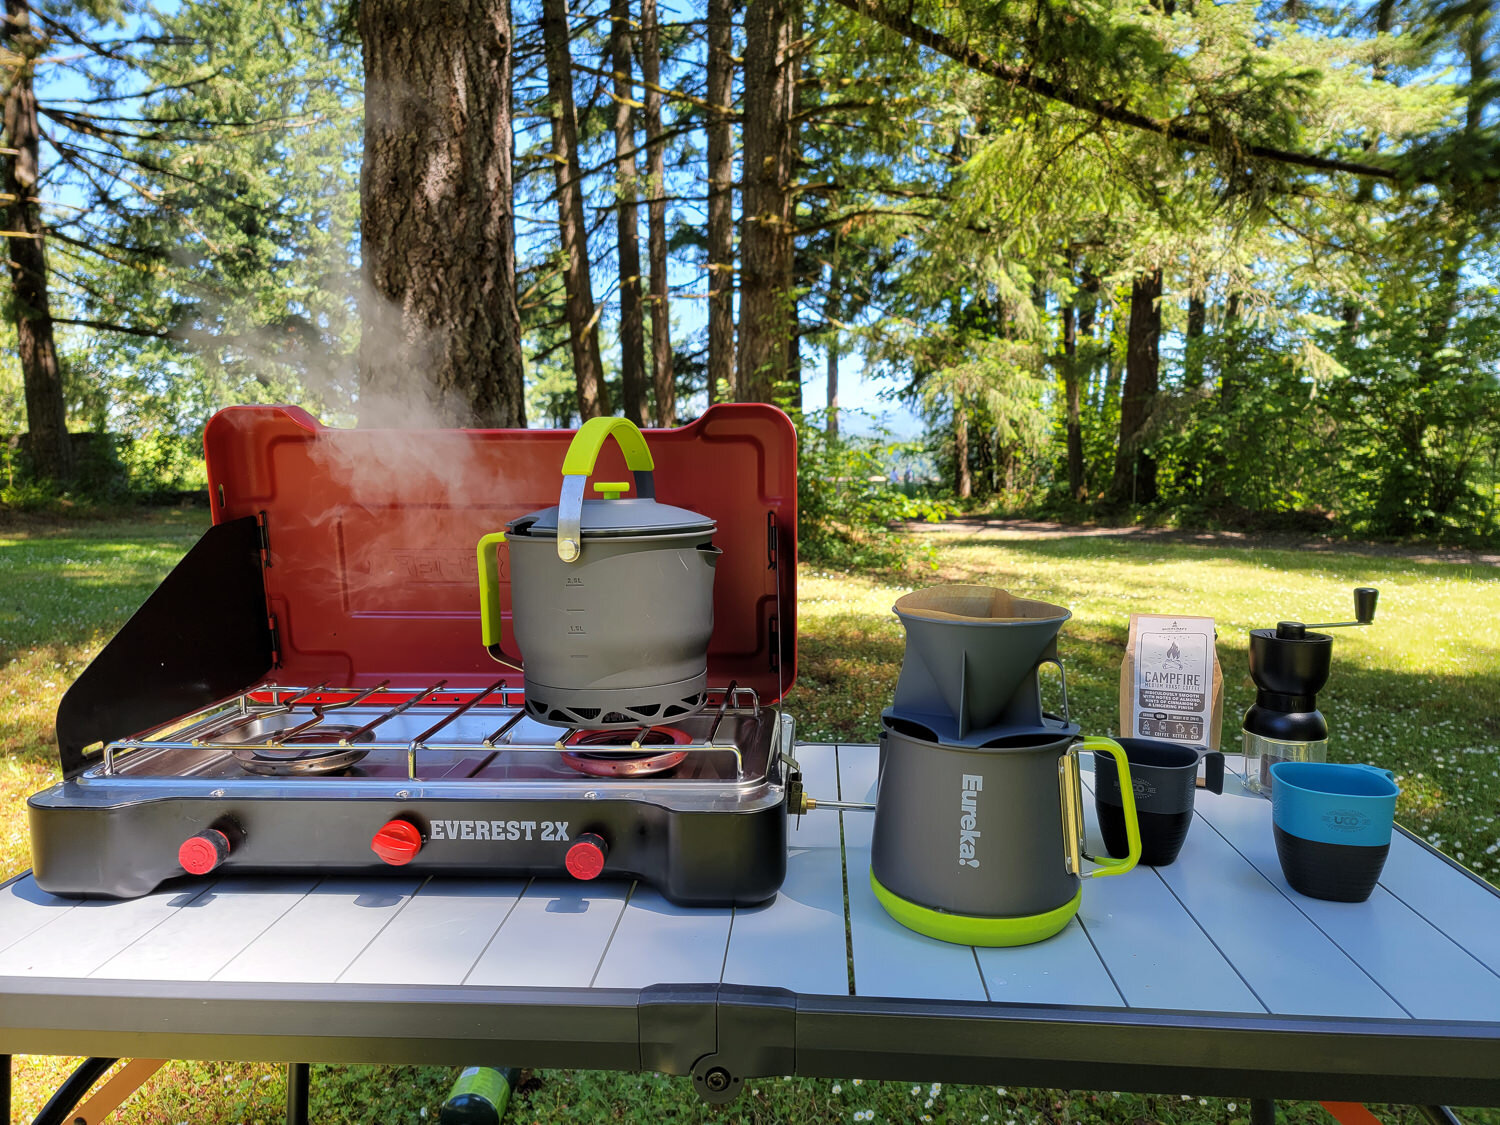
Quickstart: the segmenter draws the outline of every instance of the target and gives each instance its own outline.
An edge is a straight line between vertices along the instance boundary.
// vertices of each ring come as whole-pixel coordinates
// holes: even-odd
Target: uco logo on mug
[[[1140,801],[1156,795],[1158,789],[1144,778],[1138,775],[1131,778],[1131,783],[1135,798]]]
[[[1322,816],[1322,821],[1335,830],[1349,832],[1358,831],[1367,827],[1371,822],[1370,817],[1360,811],[1352,809],[1330,810]]]

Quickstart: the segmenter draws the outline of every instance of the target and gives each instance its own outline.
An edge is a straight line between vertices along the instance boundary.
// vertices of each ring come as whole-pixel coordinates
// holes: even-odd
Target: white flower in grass
[[[836,1084],[831,1088],[831,1092],[835,1095],[841,1094],[842,1088],[840,1084]]]
[[[852,1085],[856,1087],[861,1086],[864,1080],[859,1078],[852,1079]]]
[[[911,1096],[915,1097],[919,1094],[920,1090],[920,1086],[913,1086],[910,1092]]]
[[[1237,1111],[1238,1107],[1237,1103],[1233,1102],[1229,1102],[1227,1106],[1228,1111],[1232,1113]]]

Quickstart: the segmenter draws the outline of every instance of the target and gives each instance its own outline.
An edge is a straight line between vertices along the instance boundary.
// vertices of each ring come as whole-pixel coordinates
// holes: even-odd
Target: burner
[[[632,747],[620,748],[621,732],[601,730],[580,732],[571,737],[567,744],[570,749],[560,754],[563,762],[584,775],[598,777],[644,777],[665,773],[680,764],[688,756],[685,750],[638,751]],[[682,746],[693,741],[688,734],[675,728],[657,726],[635,740],[641,747]],[[585,748],[607,746],[612,749],[589,750]]]
[[[231,751],[242,768],[251,773],[276,776],[323,775],[341,772],[364,758],[369,751],[355,746],[340,745],[342,741],[359,732],[359,728],[351,726],[321,726],[296,738],[294,745],[284,746],[266,744],[238,746]],[[359,741],[370,741],[374,732],[366,732]]]

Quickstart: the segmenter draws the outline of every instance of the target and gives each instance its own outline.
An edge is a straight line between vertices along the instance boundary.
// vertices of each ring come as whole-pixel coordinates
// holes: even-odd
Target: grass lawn
[[[1116,730],[1118,675],[1130,612],[1177,612],[1215,617],[1225,678],[1225,742],[1231,749],[1254,692],[1246,671],[1246,631],[1285,618],[1346,619],[1355,584],[1382,589],[1376,625],[1336,633],[1333,673],[1319,703],[1332,725],[1332,758],[1375,762],[1397,771],[1403,790],[1398,816],[1406,825],[1495,882],[1500,871],[1500,568],[1421,561],[1353,550],[1305,552],[1145,539],[996,537],[979,531],[932,534],[937,568],[916,579],[802,570],[799,681],[787,700],[804,740],[872,740],[899,668],[902,633],[889,605],[904,590],[941,581],[979,581],[1068,606],[1074,611],[1062,641],[1074,714],[1094,733]],[[55,778],[52,714],[63,690],[201,532],[207,514],[168,512],[126,522],[0,527],[0,879],[29,866],[23,799]],[[544,1071],[530,1081],[510,1114],[513,1121],[816,1121],[991,1122],[1008,1125],[1040,1120],[1108,1123],[1249,1121],[1242,1101],[866,1081],[760,1080],[727,1112],[700,1106],[684,1078]],[[285,1087],[278,1067],[174,1062],[115,1118],[125,1123],[278,1121]],[[312,1118],[321,1122],[414,1122],[434,1120],[450,1074],[442,1068],[316,1067]],[[16,1112],[28,1121],[73,1061],[29,1056],[17,1061]],[[1330,1121],[1316,1105],[1287,1106],[1291,1122]],[[1376,1107],[1384,1121],[1418,1121],[1415,1111]],[[1465,1119],[1500,1125],[1500,1111],[1464,1111]]]

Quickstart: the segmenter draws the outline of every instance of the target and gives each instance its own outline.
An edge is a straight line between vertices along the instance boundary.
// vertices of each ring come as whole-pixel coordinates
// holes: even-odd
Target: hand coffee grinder
[[[1244,775],[1247,788],[1269,794],[1271,784],[1270,768],[1278,761],[1326,761],[1329,730],[1326,720],[1317,709],[1316,694],[1325,686],[1330,672],[1332,637],[1308,630],[1369,625],[1374,619],[1379,591],[1369,586],[1354,589],[1356,621],[1310,624],[1283,620],[1273,629],[1258,629],[1250,631],[1249,652],[1250,674],[1257,688],[1257,701],[1246,714],[1243,723]]]

